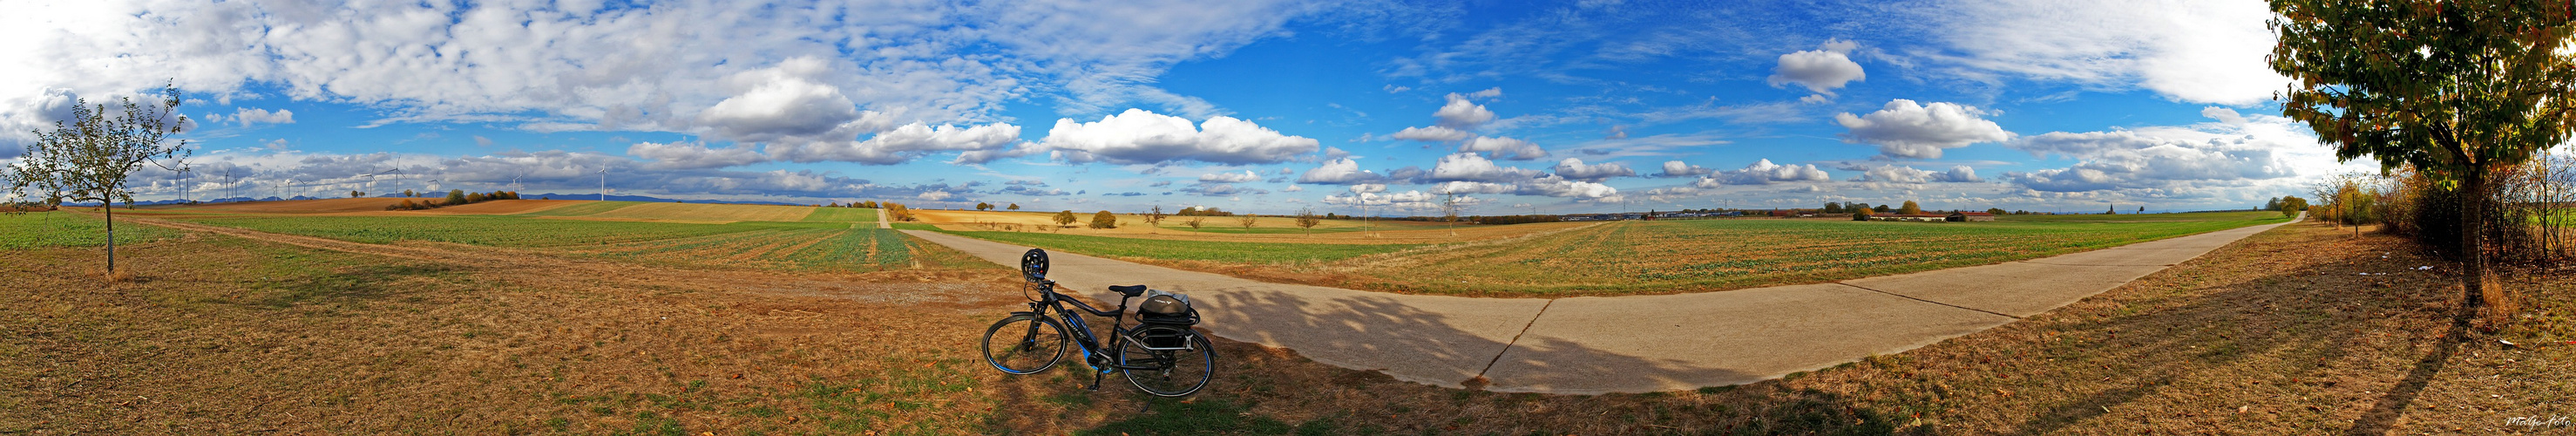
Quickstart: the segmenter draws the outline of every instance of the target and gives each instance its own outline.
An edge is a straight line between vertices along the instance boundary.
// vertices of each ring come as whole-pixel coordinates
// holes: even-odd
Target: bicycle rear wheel
[[[1192,330],[1183,327],[1154,325],[1141,327],[1131,333],[1121,346],[1119,363],[1126,378],[1140,390],[1153,395],[1165,397],[1179,397],[1191,395],[1203,389],[1213,377],[1215,354],[1210,342]],[[1180,348],[1158,350],[1153,348]]]
[[[1052,318],[1027,314],[1017,314],[997,322],[989,328],[983,339],[982,348],[988,364],[1006,373],[1017,375],[1035,374],[1052,367],[1064,356],[1068,340],[1063,327]]]

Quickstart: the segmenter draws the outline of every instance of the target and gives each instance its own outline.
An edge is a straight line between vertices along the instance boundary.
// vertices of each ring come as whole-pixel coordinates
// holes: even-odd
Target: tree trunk
[[[2483,242],[2486,233],[2484,227],[2488,200],[2487,192],[2489,175],[2482,169],[2471,169],[2466,175],[2462,195],[2462,209],[2460,213],[2460,244],[2462,268],[2461,278],[2464,291],[2463,315],[2473,317],[2488,305],[2485,297],[2490,289],[2496,285],[2491,277]]]
[[[112,204],[102,201],[102,209],[106,214],[107,254],[107,264],[106,277],[113,277],[116,270],[115,263],[115,247]]]

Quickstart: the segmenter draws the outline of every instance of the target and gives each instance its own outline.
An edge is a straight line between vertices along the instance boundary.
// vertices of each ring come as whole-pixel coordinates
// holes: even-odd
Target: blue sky
[[[1815,207],[1828,201],[2056,211],[2228,209],[2254,206],[2323,175],[2372,167],[2337,163],[2303,126],[2281,118],[2270,94],[2286,82],[2263,67],[2269,12],[2257,1],[1587,2],[1334,2],[1042,1],[995,4],[924,2],[350,2],[328,6],[256,1],[42,2],[0,20],[0,159],[15,157],[32,131],[65,116],[70,99],[128,96],[173,80],[195,97],[181,110],[196,123],[191,174],[150,171],[134,180],[145,199],[245,188],[256,196],[437,189],[596,193],[603,173],[614,193],[688,199],[806,202],[893,201],[932,207],[1011,202],[1035,209],[1118,210],[1203,206],[1268,213],[1316,211],[1426,214],[1453,195],[1474,214],[1704,208]]]

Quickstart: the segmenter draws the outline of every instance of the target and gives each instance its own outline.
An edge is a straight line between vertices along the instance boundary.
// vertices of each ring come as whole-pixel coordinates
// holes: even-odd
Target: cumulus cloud
[[[1458,153],[1442,156],[1429,175],[1429,179],[1435,181],[1463,181],[1508,182],[1530,179],[1539,175],[1540,171],[1518,168],[1501,166],[1479,155],[1472,153]]]
[[[1742,169],[1718,172],[1698,180],[1693,186],[1704,188],[1714,188],[1724,185],[1762,185],[1783,182],[1822,182],[1831,180],[1829,174],[1810,164],[1777,165],[1767,159],[1763,159]]]
[[[1251,182],[1261,180],[1260,176],[1249,170],[1239,173],[1214,173],[1204,174],[1198,178],[1201,182],[1212,183],[1236,183]]]
[[[1510,194],[1518,191],[1518,187],[1512,184],[1460,181],[1454,181],[1436,184],[1429,191],[1436,194]]]
[[[979,163],[1003,156],[1026,153],[1005,148],[1018,140],[1022,128],[1008,124],[993,124],[965,127],[950,125],[930,126],[920,123],[912,123],[878,134],[868,140],[807,143],[773,143],[767,147],[772,158],[802,163],[829,161],[852,162],[876,165],[900,164],[926,154],[953,151],[964,152],[958,160],[965,163]]]
[[[817,135],[832,131],[843,124],[860,118],[861,114],[851,100],[836,86],[819,82],[829,65],[819,58],[797,57],[784,60],[773,67],[737,73],[723,80],[734,94],[699,113],[700,121],[715,127],[717,132],[734,139],[759,140]]]
[[[282,109],[272,111],[253,108],[237,108],[235,114],[230,117],[234,122],[245,128],[258,124],[290,124],[295,123],[293,111]]]
[[[1490,153],[1494,159],[1513,160],[1532,160],[1547,157],[1548,153],[1540,146],[1532,142],[1506,137],[1476,137],[1461,144],[1459,151],[1472,153],[1479,152]]]
[[[1961,56],[1922,52],[1925,57],[1959,63],[1962,75],[1974,79],[2013,76],[2052,81],[2070,81],[2111,90],[2144,88],[2180,101],[2237,105],[2260,104],[2291,82],[2268,68],[2267,59],[2275,38],[2264,24],[2274,15],[2263,2],[2204,0],[2172,2],[2147,2],[2112,0],[1998,0],[1953,3],[1945,7],[1922,9],[1935,34]]]
[[[1847,142],[1877,145],[1886,158],[1938,159],[1945,149],[1962,147],[1979,142],[1999,142],[2011,139],[2013,135],[1993,122],[1981,118],[1986,112],[1973,107],[1938,101],[1925,106],[1906,99],[1894,99],[1877,111],[1864,115],[1841,113],[1836,116],[1837,123],[1849,130],[1841,137]]]
[[[1258,195],[1269,194],[1268,190],[1239,186],[1227,183],[1217,183],[1203,182],[1181,189],[1180,191],[1204,196],[1219,197],[1241,195]]]
[[[1442,126],[1431,126],[1427,127],[1409,127],[1388,136],[1397,139],[1430,142],[1448,142],[1464,140],[1473,136],[1471,133]]]
[[[1599,182],[1610,178],[1635,176],[1636,172],[1622,164],[1614,162],[1607,162],[1596,164],[1587,164],[1578,158],[1566,158],[1551,168],[1551,172],[1566,179],[1590,182]]]
[[[1866,79],[1862,67],[1848,57],[1849,53],[1857,47],[1856,43],[1839,40],[1828,40],[1817,50],[1801,51],[1780,55],[1774,74],[1766,80],[1773,87],[1783,87],[1788,84],[1797,84],[1820,96],[1829,97],[1834,95],[1834,90],[1846,86],[1849,82]]]
[[[1296,185],[1292,184],[1280,190],[1286,192],[1301,192],[1305,190],[1301,185]]]
[[[1528,195],[1598,200],[1615,198],[1619,192],[1616,188],[1598,183],[1571,180],[1557,176],[1551,175],[1526,181],[1519,184],[1517,194]]]
[[[2274,155],[2275,146],[2246,137],[2180,138],[2159,136],[2128,131],[2078,133],[2056,132],[2034,136],[2015,142],[2013,146],[2040,156],[2054,154],[2081,160],[2073,167],[2006,174],[2007,179],[2034,190],[2057,192],[2087,191],[2120,188],[2150,188],[2167,187],[2177,182],[2264,180],[2298,175],[2291,165]]]
[[[1361,169],[1355,160],[1348,158],[1340,158],[1327,161],[1317,168],[1303,172],[1298,179],[1297,183],[1318,184],[1347,185],[1381,183],[1387,179],[1384,175]]]
[[[1975,173],[1972,167],[1964,166],[1956,166],[1945,172],[1938,172],[1897,165],[1886,165],[1868,169],[1857,181],[1870,182],[1920,184],[1925,183],[1969,183],[1983,181]]]
[[[746,146],[729,147],[720,149],[707,147],[704,143],[693,142],[685,143],[657,143],[645,142],[631,145],[626,151],[629,156],[655,161],[652,165],[659,168],[680,169],[696,169],[719,168],[747,165],[767,161],[766,157]]]
[[[1695,165],[1690,165],[1678,160],[1665,162],[1662,166],[1662,172],[1655,176],[1660,177],[1694,177],[1703,176],[1714,173],[1715,170]]]
[[[1445,95],[1447,103],[1434,113],[1438,126],[1456,129],[1466,129],[1490,123],[1496,118],[1496,114],[1483,106],[1470,101],[1467,96],[1455,93]]]
[[[1215,116],[1196,126],[1186,119],[1137,109],[1130,109],[1120,114],[1108,116],[1096,122],[1083,123],[1068,119],[1060,119],[1041,144],[1050,149],[1057,158],[1072,162],[1104,162],[1116,164],[1158,164],[1179,161],[1195,161],[1231,165],[1264,164],[1284,162],[1319,149],[1319,142],[1313,139],[1284,135],[1249,121],[1223,116]]]

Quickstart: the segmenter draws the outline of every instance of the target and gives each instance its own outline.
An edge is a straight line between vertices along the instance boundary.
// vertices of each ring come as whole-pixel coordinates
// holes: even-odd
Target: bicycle
[[[1050,265],[1043,249],[1032,249],[1023,255],[1024,292],[1034,291],[1027,311],[1015,312],[990,326],[981,343],[987,363],[1013,376],[1035,374],[1053,367],[1064,357],[1066,344],[1078,345],[1087,365],[1094,369],[1090,390],[1097,390],[1105,374],[1119,372],[1141,391],[1160,397],[1182,397],[1201,391],[1212,378],[1216,356],[1209,341],[1190,328],[1201,320],[1185,295],[1150,290],[1144,285],[1109,286],[1122,296],[1116,309],[1101,310],[1056,291],[1056,283],[1044,277]],[[1081,314],[1111,319],[1109,340],[1105,348]],[[1138,326],[1131,328],[1125,326],[1129,298],[1147,297],[1138,310]],[[1068,304],[1081,312],[1067,309]]]

